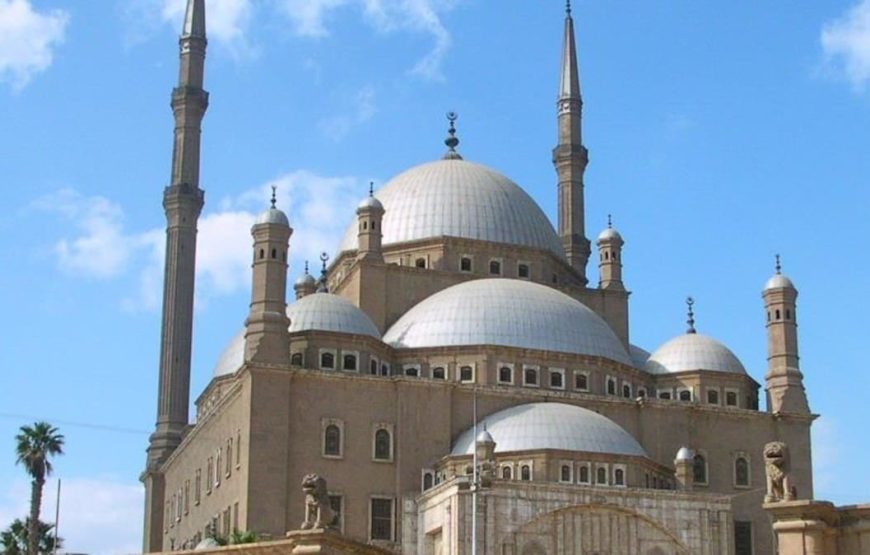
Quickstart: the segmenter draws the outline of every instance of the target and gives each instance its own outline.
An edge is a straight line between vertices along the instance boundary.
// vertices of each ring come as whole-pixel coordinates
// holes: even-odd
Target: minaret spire
[[[208,94],[203,88],[206,47],[205,0],[188,0],[184,23],[179,41],[180,61],[178,84],[172,91],[171,104],[175,121],[174,141],[170,183],[164,190],[163,202],[167,223],[157,420],[155,431],[150,437],[146,470],[142,477],[146,490],[144,548],[146,552],[163,550],[163,512],[164,484],[161,466],[180,443],[188,423],[197,221],[204,203],[204,193],[199,186],[201,123],[208,105]]]
[[[558,228],[566,256],[583,284],[587,282],[586,267],[590,252],[590,243],[585,234],[585,222],[583,190],[583,177],[588,160],[588,153],[582,142],[582,102],[573,21],[570,1],[567,0],[561,66],[559,92],[557,101],[558,121],[558,143],[553,152],[553,160],[558,176]]]

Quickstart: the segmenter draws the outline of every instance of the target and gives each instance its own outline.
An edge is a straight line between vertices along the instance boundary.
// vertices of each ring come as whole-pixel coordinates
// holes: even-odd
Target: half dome
[[[669,340],[651,355],[644,366],[644,370],[652,374],[662,374],[701,370],[742,374],[747,374],[744,366],[732,351],[722,343],[708,336],[695,333],[688,333]]]
[[[494,345],[604,357],[632,367],[632,361],[622,344],[610,327],[594,312],[578,301],[555,289],[535,283],[521,280],[496,278],[473,280],[452,286],[425,299],[406,312],[384,335],[383,341],[397,348],[415,348],[478,345]]]
[[[560,403],[532,403],[512,407],[487,416],[478,423],[478,427],[484,426],[496,443],[495,452],[500,453],[519,451],[550,449],[647,457],[647,453],[634,437],[616,423],[604,416],[582,407]],[[454,443],[451,455],[463,455],[472,454],[474,446],[474,428],[470,428],[461,434]]]
[[[349,301],[337,295],[326,293],[313,293],[302,298],[287,307],[287,314],[290,320],[289,333],[313,330],[365,335],[380,339],[380,334],[376,326],[364,312]],[[214,377],[231,374],[237,371],[244,364],[244,340],[245,330],[241,329],[232,339],[219,358],[213,373]]]
[[[383,204],[385,211],[382,222],[382,245],[446,236],[450,236],[538,248],[550,251],[560,258],[564,258],[563,248],[551,223],[535,201],[513,181],[493,170],[481,165],[459,159],[444,159],[417,166],[396,176],[377,192],[377,199]],[[358,248],[357,236],[358,226],[354,220],[348,227],[340,246],[340,251],[354,250]]]

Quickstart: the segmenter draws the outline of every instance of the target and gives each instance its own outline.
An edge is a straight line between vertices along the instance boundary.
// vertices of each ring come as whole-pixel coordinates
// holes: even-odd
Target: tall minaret
[[[781,273],[780,258],[776,255],[776,274],[766,282],[762,295],[765,303],[768,344],[768,372],[765,377],[766,381],[768,411],[776,413],[781,412],[810,414],[799,365],[796,304],[798,292],[791,280]]]
[[[588,153],[582,142],[581,124],[582,120],[582,100],[579,81],[579,74],[570,1],[566,5],[566,13],[559,94],[557,103],[558,111],[558,144],[553,151],[553,162],[558,175],[558,230],[567,259],[579,275],[583,284],[587,284],[586,271],[587,262],[590,255],[590,241],[585,237],[583,183],[584,172],[588,162]]]
[[[146,470],[142,477],[146,490],[144,545],[145,552],[162,550],[164,481],[159,467],[181,442],[188,420],[197,221],[204,202],[204,193],[199,187],[199,171],[201,122],[208,105],[208,94],[203,88],[206,45],[205,0],[188,0],[182,33],[180,39],[180,69],[178,86],[172,91],[171,104],[175,119],[173,158],[170,185],[164,189],[163,203],[167,221],[163,308],[157,418],[155,431],[150,437]]]

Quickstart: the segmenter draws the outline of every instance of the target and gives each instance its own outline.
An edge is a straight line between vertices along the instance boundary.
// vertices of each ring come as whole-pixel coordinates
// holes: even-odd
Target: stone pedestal
[[[840,515],[835,507],[830,502],[801,500],[765,504],[764,508],[773,518],[773,529],[777,537],[778,555],[838,555],[837,541],[838,527]]]

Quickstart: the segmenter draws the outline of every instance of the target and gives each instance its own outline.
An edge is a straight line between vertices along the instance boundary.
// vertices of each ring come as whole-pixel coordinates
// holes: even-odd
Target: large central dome
[[[555,289],[528,281],[500,278],[474,280],[455,285],[434,294],[420,302],[403,315],[383,336],[383,341],[397,348],[419,348],[453,346],[494,345],[595,356],[609,359],[631,366],[631,359],[620,341],[608,325],[590,309],[575,299]]]
[[[414,167],[390,180],[376,195],[385,208],[382,227],[384,245],[444,236],[450,236],[533,247],[547,250],[564,259],[562,246],[552,224],[532,198],[515,183],[499,173],[484,166],[459,159],[444,159]],[[357,249],[357,225],[354,221],[347,229],[340,247],[340,251]]]

